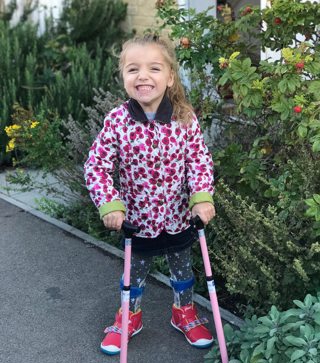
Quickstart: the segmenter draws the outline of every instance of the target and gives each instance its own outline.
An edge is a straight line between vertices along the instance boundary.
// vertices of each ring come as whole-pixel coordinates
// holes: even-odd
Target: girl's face
[[[129,46],[124,55],[123,70],[123,74],[124,86],[128,95],[138,101],[145,112],[156,112],[161,101],[165,93],[167,87],[172,87],[174,80],[173,73],[169,65],[165,59],[159,46],[154,44],[150,44],[142,45],[134,44]]]

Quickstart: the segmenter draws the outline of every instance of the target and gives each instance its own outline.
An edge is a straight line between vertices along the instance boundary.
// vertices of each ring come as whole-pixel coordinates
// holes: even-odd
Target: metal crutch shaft
[[[213,315],[217,336],[219,347],[222,363],[228,363],[228,357],[225,339],[219,307],[218,302],[214,281],[212,273],[210,261],[208,251],[207,244],[204,231],[204,224],[198,215],[192,219],[192,223],[194,224],[198,232],[201,250],[204,264],[207,283]]]
[[[133,225],[126,221],[124,221],[121,228],[123,230],[125,238],[125,245],[124,268],[124,278],[123,276],[124,283],[121,300],[122,300],[121,306],[122,312],[122,325],[121,340],[120,359],[120,363],[127,363],[128,337],[129,312],[130,292],[130,280],[131,258],[132,235],[136,233],[139,233],[140,229],[139,227]]]

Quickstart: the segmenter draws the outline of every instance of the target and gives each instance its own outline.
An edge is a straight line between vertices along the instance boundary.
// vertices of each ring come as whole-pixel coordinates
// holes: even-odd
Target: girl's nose
[[[140,80],[144,80],[148,79],[148,73],[144,70],[140,70],[139,72],[139,76],[138,74]]]

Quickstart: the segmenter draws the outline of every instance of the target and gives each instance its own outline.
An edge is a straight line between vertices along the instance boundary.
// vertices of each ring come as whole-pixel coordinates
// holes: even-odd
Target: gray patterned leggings
[[[192,269],[191,247],[178,252],[165,254],[166,259],[169,267],[171,277],[170,281],[173,289],[174,297],[174,304],[178,307],[192,303],[193,286],[194,280]],[[130,305],[130,310],[136,312],[140,308],[143,290],[146,282],[146,278],[149,272],[153,262],[153,256],[141,257],[143,256],[132,253],[131,262],[131,282]]]

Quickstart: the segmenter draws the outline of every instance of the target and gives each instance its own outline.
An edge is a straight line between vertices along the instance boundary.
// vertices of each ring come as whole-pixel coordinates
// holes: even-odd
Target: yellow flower
[[[9,142],[6,147],[6,152],[8,152],[12,151],[15,147],[15,138],[13,138],[9,140]]]
[[[35,121],[31,123],[30,128],[34,128],[38,126],[37,125],[40,123],[36,121]]]
[[[222,69],[227,68],[229,64],[229,62],[226,58],[222,57],[220,57],[219,60],[219,68]]]
[[[15,133],[17,131],[22,128],[20,127],[22,126],[16,124],[9,126],[5,127],[5,131],[8,137],[12,137]]]
[[[230,62],[231,61],[237,58],[240,54],[240,52],[236,51],[238,52],[233,52],[230,57],[229,60],[230,58]]]

